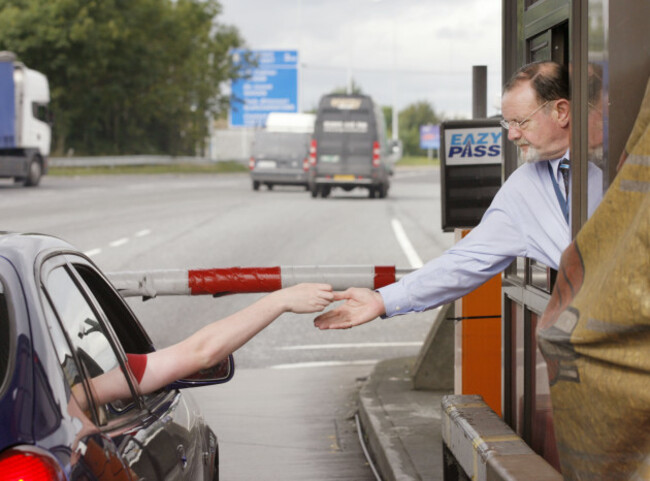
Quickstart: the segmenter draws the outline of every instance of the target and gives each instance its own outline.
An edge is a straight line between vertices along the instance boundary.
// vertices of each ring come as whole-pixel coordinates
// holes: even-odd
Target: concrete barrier
[[[454,304],[450,303],[440,307],[435,320],[424,342],[412,371],[414,390],[448,390],[453,391],[454,387],[454,322],[447,319],[454,317]]]
[[[540,456],[535,453],[483,400],[480,395],[448,395],[442,399],[442,430],[445,476],[445,481],[454,481],[470,479],[476,481],[562,481],[562,476]]]

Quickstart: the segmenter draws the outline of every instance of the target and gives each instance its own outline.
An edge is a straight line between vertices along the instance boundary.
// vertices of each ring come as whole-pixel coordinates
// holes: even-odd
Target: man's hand
[[[321,330],[328,329],[345,329],[365,323],[370,321],[385,313],[385,307],[381,295],[375,291],[365,288],[350,288],[342,292],[334,292],[334,301],[345,300],[346,302],[336,308],[317,317],[314,321],[315,326]]]

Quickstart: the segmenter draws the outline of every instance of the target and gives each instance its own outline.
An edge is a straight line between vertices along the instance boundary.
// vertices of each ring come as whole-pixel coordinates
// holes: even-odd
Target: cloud
[[[400,109],[411,103],[422,100],[429,101],[436,109],[452,116],[471,115],[472,65],[488,65],[488,114],[495,113],[493,108],[501,87],[501,0],[430,0],[426,2],[413,0],[222,0],[223,10],[222,22],[238,26],[249,47],[255,49],[300,49],[301,55],[303,88],[300,95],[303,107],[308,109],[316,105],[321,95],[346,84],[350,72],[358,84],[381,104],[388,105],[395,101]]]

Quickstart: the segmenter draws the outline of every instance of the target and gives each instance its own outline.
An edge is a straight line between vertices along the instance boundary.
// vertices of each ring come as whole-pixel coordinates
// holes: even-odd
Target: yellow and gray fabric
[[[640,112],[626,147],[629,156],[597,209],[562,256],[557,282],[549,305],[538,327],[538,342],[548,364],[555,432],[563,477],[567,480],[650,480],[650,86],[649,82]]]

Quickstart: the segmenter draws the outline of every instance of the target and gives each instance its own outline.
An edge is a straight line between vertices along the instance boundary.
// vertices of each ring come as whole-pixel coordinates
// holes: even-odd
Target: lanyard
[[[554,190],[567,224],[569,223],[569,214],[568,203],[561,191],[559,187],[558,183],[556,179],[550,162],[547,163],[550,176],[553,184]]]

